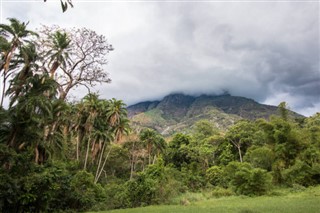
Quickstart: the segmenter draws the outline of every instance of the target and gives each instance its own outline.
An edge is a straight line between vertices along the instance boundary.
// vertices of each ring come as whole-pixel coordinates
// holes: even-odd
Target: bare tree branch
[[[111,83],[108,73],[103,69],[107,63],[107,59],[106,57],[109,52],[113,50],[112,46],[107,41],[105,37],[87,28],[77,29],[66,29],[55,26],[50,27],[46,26],[41,26],[43,27],[39,30],[41,39],[37,43],[40,53],[45,54],[44,59],[43,70],[50,70],[50,55],[48,55],[53,46],[52,35],[55,32],[59,31],[63,33],[66,33],[71,41],[70,46],[68,49],[68,59],[64,66],[60,65],[55,74],[55,79],[58,83],[60,88],[59,89],[60,92],[59,99],[65,99],[70,91],[76,87],[81,86],[87,87],[97,85],[97,83]]]

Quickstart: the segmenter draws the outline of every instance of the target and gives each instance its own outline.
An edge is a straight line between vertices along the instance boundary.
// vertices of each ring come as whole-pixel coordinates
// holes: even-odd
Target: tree
[[[274,152],[269,148],[265,146],[261,147],[255,147],[253,146],[249,148],[245,156],[245,160],[250,163],[253,167],[258,168],[264,169],[268,171],[271,171],[272,169],[272,165],[274,161],[275,157]]]
[[[169,142],[167,151],[166,152],[166,157],[165,159],[167,164],[168,164],[172,163],[177,169],[181,169],[181,167],[185,164],[189,164],[191,163],[191,159],[189,155],[189,151],[188,146],[191,142],[191,136],[180,133],[178,133],[173,137],[172,141]]]
[[[62,145],[63,142],[57,138],[54,139],[54,143],[50,143],[46,138],[48,133],[46,128],[50,123],[57,119],[54,114],[54,110],[64,110],[58,106],[60,103],[55,102],[56,88],[56,83],[46,75],[40,75],[36,74],[27,78],[25,83],[21,89],[21,95],[15,100],[17,100],[15,104],[10,104],[10,108],[8,110],[8,119],[11,123],[4,123],[0,124],[9,127],[6,140],[9,147],[14,149],[19,152],[25,149],[33,148],[34,152],[34,161],[39,164],[45,162],[46,159],[51,156],[50,150],[57,149],[61,151]],[[55,133],[52,137],[57,136]]]
[[[90,145],[92,142],[92,133],[94,126],[95,120],[97,117],[99,113],[99,104],[98,95],[94,94],[89,94],[83,98],[83,102],[86,114],[87,115],[84,126],[86,134],[86,143],[87,145],[83,169],[86,170],[88,159],[89,155]]]
[[[46,54],[43,58],[48,58],[49,61],[48,64],[50,71],[50,75],[53,79],[55,73],[57,69],[61,66],[62,70],[66,68],[68,63],[71,63],[70,60],[69,52],[71,51],[70,46],[71,41],[68,37],[67,33],[65,32],[56,31],[51,37],[52,41],[50,42],[53,44],[51,48]]]
[[[210,137],[211,136],[219,134],[217,133],[219,132],[215,129],[213,127],[209,120],[201,120],[197,122],[196,122],[193,129],[194,129],[193,136],[196,140],[202,140]]]
[[[282,102],[278,105],[278,109],[280,113],[281,118],[286,121],[288,120],[288,106],[286,102]]]
[[[95,32],[86,28],[78,29],[72,29],[68,30],[55,26],[51,27],[43,26],[39,33],[41,39],[37,42],[37,46],[41,55],[45,57],[44,63],[42,66],[44,71],[47,72],[55,73],[55,79],[59,85],[59,98],[65,100],[71,90],[80,86],[86,87],[90,93],[90,87],[94,86],[98,83],[108,83],[111,81],[103,66],[107,64],[106,54],[113,50],[112,44],[110,46],[104,36],[99,35]],[[55,52],[51,47],[54,47]],[[51,34],[55,35],[53,38]]]
[[[10,25],[0,24],[0,39],[1,45],[1,49],[0,74],[2,71],[3,84],[2,89],[2,93],[0,105],[2,107],[3,105],[4,95],[6,88],[6,83],[10,75],[13,68],[16,68],[16,66],[11,67],[12,59],[16,53],[16,50],[20,50],[24,44],[29,42],[28,37],[29,35],[37,36],[37,34],[31,31],[27,30],[28,23],[22,22],[22,23],[18,20],[14,18],[9,18]]]
[[[120,123],[121,118],[126,117],[127,117],[127,112],[125,108],[127,106],[121,100],[117,100],[113,98],[113,99],[110,100],[109,103],[107,110],[107,114],[108,120],[111,126],[115,126]],[[118,139],[117,141],[119,141]]]
[[[148,162],[149,166],[153,161],[153,165],[154,164],[156,156],[160,154],[160,152],[164,150],[165,145],[165,141],[162,136],[159,135],[155,130],[151,129],[145,129],[140,132],[140,139],[145,145],[147,150],[148,156]]]
[[[243,162],[243,154],[250,145],[252,144],[253,140],[253,136],[256,130],[254,125],[249,122],[250,121],[242,120],[230,128],[226,134],[226,140],[230,142],[237,148],[240,162]]]
[[[11,107],[15,102],[19,96],[22,91],[24,85],[29,77],[32,77],[33,73],[37,71],[39,66],[35,63],[38,59],[38,55],[36,51],[35,44],[31,43],[22,47],[21,47],[19,55],[17,55],[17,59],[15,60],[14,65],[16,67],[21,66],[21,68],[12,79],[11,82],[10,86],[7,92],[6,91],[6,95],[10,94],[11,101],[10,102]]]

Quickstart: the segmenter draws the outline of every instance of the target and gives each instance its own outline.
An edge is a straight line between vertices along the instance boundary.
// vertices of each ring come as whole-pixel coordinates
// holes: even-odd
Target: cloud
[[[252,98],[263,103],[276,105],[286,100],[292,109],[309,116],[319,110],[320,101],[319,34],[319,4],[315,2],[224,2],[199,3],[193,2],[158,2],[122,3],[100,2],[90,3],[80,2],[75,4],[75,8],[62,14],[58,4],[21,3],[17,4],[3,3],[5,17],[15,16],[21,19],[27,19],[34,23],[32,27],[38,27],[40,23],[48,25],[55,24],[65,27],[87,27],[105,35],[115,48],[114,52],[110,53],[107,69],[111,76],[113,83],[109,85],[104,85],[97,88],[103,97],[108,98],[115,97],[124,100],[129,104],[148,99],[156,99],[173,92],[184,92],[189,94],[212,93],[220,93],[226,89],[232,94]]]

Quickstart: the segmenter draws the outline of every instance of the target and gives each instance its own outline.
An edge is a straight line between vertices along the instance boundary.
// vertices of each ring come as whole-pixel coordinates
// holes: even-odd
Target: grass
[[[117,210],[103,211],[106,213],[210,213],[227,213],[231,212],[240,213],[313,213],[320,213],[320,186],[316,187],[312,187],[302,191],[300,190],[283,191],[275,192],[273,196],[250,197],[240,196],[234,196],[208,199],[203,196],[199,196],[199,199],[191,199],[189,194],[185,199],[189,198],[191,202],[183,202],[184,205],[171,205],[151,206],[138,208]]]

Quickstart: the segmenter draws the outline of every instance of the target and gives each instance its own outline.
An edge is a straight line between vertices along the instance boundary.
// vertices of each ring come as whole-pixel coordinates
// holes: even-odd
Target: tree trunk
[[[239,154],[241,164],[243,162],[242,157],[241,150],[241,146],[239,146],[241,145],[237,146]]]
[[[39,156],[38,143],[35,147],[35,163],[37,163],[38,165],[39,160]]]
[[[103,155],[105,151],[105,146],[106,142],[104,142],[100,155],[98,165],[95,176],[95,184],[97,182],[99,171]]]
[[[154,166],[157,156],[158,155],[154,155],[153,161],[152,163]]]
[[[56,71],[60,64],[58,63],[60,62],[55,61],[52,66],[50,70],[50,76],[53,80],[54,79],[54,75]]]
[[[15,146],[15,142],[17,133],[17,131],[15,128],[14,132],[13,132],[11,137],[9,138],[11,138],[9,144],[9,146],[13,148]]]
[[[87,147],[85,159],[84,166],[83,170],[86,170],[87,163],[89,154],[90,144],[91,138],[89,135],[88,144],[87,142]]]
[[[80,139],[79,132],[76,137],[76,160],[79,161],[79,149]]]
[[[5,92],[6,88],[5,90],[6,86],[6,76],[4,72],[4,76],[3,79],[4,77],[3,82],[3,88],[1,89],[3,89],[1,97],[1,100],[0,107],[3,107],[3,103],[5,95]]]
[[[240,142],[237,143],[231,140],[230,140],[232,144],[236,147],[237,147],[239,155],[240,161],[242,164],[243,160],[242,161],[241,147]]]
[[[150,144],[149,143],[147,147],[148,153],[148,165],[152,164],[151,163],[151,157],[152,145]]]
[[[133,177],[134,167],[134,161],[132,157],[131,164],[130,175],[130,179],[131,181]]]
[[[131,159],[129,160],[131,160],[130,165],[131,165],[130,172],[130,180],[132,180],[134,169],[134,163],[135,157],[134,156],[135,142],[133,142],[132,145]]]
[[[98,175],[97,180],[96,178],[95,183],[97,183],[103,171],[107,160],[112,149],[112,144],[108,152],[103,164]]]
[[[7,72],[8,72],[11,60],[13,53],[15,50],[17,46],[16,42],[14,41],[12,42],[16,44],[13,44],[13,45],[11,49],[5,57],[4,56],[5,63],[3,67],[5,75]]]

